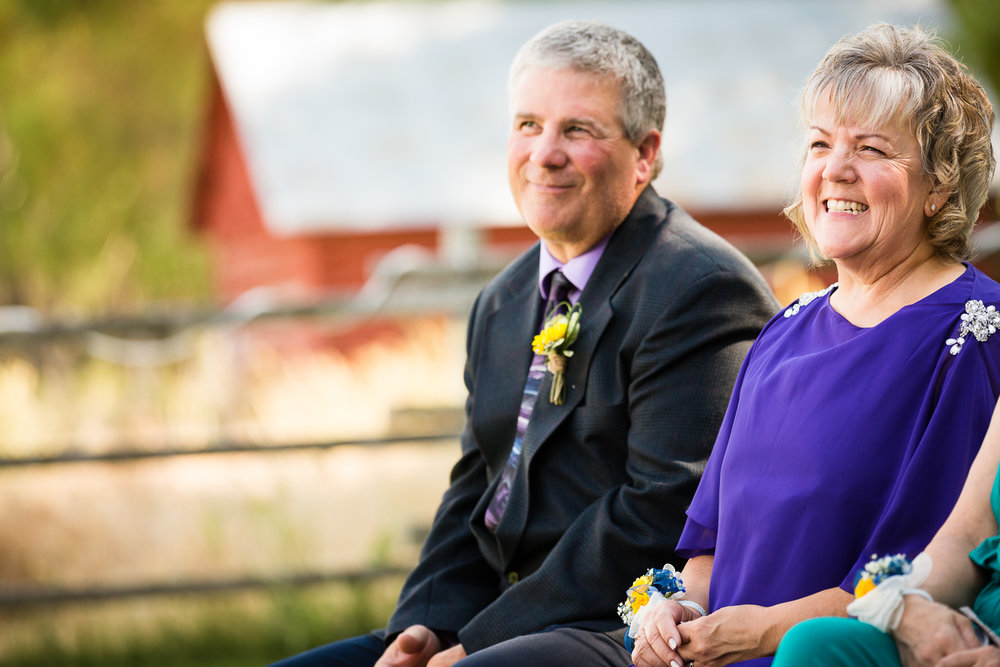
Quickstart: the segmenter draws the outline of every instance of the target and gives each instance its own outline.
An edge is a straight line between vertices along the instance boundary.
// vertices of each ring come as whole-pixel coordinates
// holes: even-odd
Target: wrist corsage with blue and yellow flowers
[[[873,554],[870,561],[856,574],[854,593],[856,598],[862,597],[873,590],[888,577],[898,575],[909,574],[912,570],[912,562],[903,554],[879,557]]]
[[[634,646],[634,641],[645,614],[651,609],[663,601],[670,599],[678,600],[683,597],[686,590],[680,577],[672,565],[666,563],[662,569],[651,568],[643,575],[637,578],[626,592],[626,600],[619,605],[617,610],[624,623],[630,627],[624,639],[626,647],[631,653]]]
[[[931,596],[920,587],[929,575],[932,564],[929,555],[922,551],[912,562],[903,554],[879,557],[875,554],[857,576],[855,583],[855,593],[856,599],[847,606],[848,613],[862,621],[870,624],[884,632],[890,632],[898,627],[902,613],[904,595],[916,594],[931,600]]]

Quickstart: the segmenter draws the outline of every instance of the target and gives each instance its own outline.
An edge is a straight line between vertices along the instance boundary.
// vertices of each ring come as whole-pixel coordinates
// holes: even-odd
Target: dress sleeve
[[[900,434],[908,439],[906,458],[882,512],[875,520],[870,539],[841,583],[841,588],[852,592],[855,575],[873,555],[903,553],[912,558],[924,548],[947,517],[957,499],[989,425],[1000,391],[1000,335],[983,342],[970,340],[957,355],[951,356],[945,347],[937,384],[929,389],[920,408],[927,416],[911,434]]]

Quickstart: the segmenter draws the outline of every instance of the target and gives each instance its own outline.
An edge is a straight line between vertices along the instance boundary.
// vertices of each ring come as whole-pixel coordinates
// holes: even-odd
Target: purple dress
[[[710,609],[739,604],[773,605],[837,586],[853,591],[853,575],[874,554],[906,553],[913,558],[930,540],[954,504],[989,423],[1000,391],[1000,334],[981,341],[970,332],[957,344],[963,313],[971,310],[966,326],[977,325],[988,337],[990,323],[1000,325],[1000,313],[976,310],[974,300],[1000,305],[1000,285],[969,265],[961,277],[915,304],[906,306],[873,328],[856,328],[829,306],[829,290],[808,294],[769,321],[746,357],[710,460],[689,510],[677,552],[686,557],[715,553],[710,589]],[[772,659],[766,658],[740,664],[765,665]]]

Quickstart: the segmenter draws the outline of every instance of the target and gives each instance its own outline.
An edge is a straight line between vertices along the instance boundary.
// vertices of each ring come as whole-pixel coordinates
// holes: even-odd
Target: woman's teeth
[[[869,207],[865,204],[857,202],[831,199],[826,201],[826,207],[828,212],[844,212],[858,214],[866,211]]]

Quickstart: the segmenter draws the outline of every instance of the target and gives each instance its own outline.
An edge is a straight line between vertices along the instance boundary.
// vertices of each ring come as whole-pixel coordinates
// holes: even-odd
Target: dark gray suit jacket
[[[632,580],[650,567],[683,563],[673,552],[690,502],[718,431],[741,362],[753,339],[779,307],[765,282],[746,257],[647,187],[626,220],[617,228],[581,296],[582,329],[566,368],[566,402],[559,407],[548,402],[549,374],[545,378],[523,444],[523,451],[508,506],[495,535],[484,527],[483,514],[511,449],[522,392],[532,354],[530,343],[539,326],[538,244],[518,258],[485,287],[472,310],[467,337],[467,422],[461,439],[462,451],[416,568],[407,580],[387,629],[391,635],[414,623],[457,634],[467,653],[559,623],[605,631],[623,627],[615,612]]]

